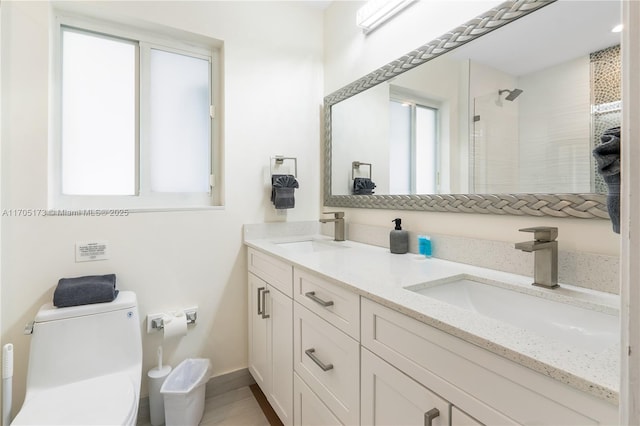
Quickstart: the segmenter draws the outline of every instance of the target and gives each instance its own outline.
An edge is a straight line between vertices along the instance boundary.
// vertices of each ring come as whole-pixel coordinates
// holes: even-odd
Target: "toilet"
[[[142,370],[142,351],[140,325],[135,292],[121,291],[113,302],[58,308],[50,303],[42,306],[36,316],[33,327],[24,404],[11,424],[18,425],[136,425]]]

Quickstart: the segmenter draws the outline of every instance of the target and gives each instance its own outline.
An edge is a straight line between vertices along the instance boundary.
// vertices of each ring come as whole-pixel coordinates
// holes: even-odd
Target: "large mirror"
[[[616,1],[509,1],[330,95],[325,98],[326,141],[325,158],[325,206],[451,211],[566,217],[608,218],[605,201],[607,187],[597,173],[591,152],[606,129],[620,125],[620,34],[611,30],[620,23],[620,4]]]

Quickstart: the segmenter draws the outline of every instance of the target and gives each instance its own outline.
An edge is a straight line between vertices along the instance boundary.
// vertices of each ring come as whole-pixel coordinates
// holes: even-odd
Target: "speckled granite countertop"
[[[356,293],[448,333],[580,390],[615,404],[618,404],[620,346],[618,342],[594,351],[573,346],[563,341],[543,336],[533,331],[515,326],[409,291],[405,287],[462,274],[466,274],[508,284],[521,292],[534,293],[540,297],[586,307],[613,315],[618,315],[619,296],[562,284],[557,290],[539,289],[530,285],[532,278],[433,258],[429,259],[410,253],[402,255],[391,254],[387,249],[350,241],[340,242],[344,249],[309,252],[296,251],[285,248],[277,243],[313,239],[332,241],[326,236],[295,235],[281,236],[258,235],[247,232],[245,226],[245,244],[251,247],[291,263],[295,266],[321,275]]]

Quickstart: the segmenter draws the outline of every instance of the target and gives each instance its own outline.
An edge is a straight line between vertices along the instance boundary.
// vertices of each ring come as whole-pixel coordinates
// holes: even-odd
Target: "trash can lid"
[[[206,383],[209,379],[208,374],[210,366],[210,359],[185,359],[168,375],[161,388],[160,392],[163,394],[185,394],[190,392],[194,389]]]

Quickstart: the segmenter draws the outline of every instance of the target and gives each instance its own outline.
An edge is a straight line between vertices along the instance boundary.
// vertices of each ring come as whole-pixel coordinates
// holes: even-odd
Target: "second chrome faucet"
[[[533,227],[520,229],[518,231],[534,233],[534,240],[524,242],[516,243],[514,248],[527,252],[534,252],[534,281],[533,285],[548,288],[558,288],[558,243],[556,239],[558,235],[558,228],[554,227]]]

